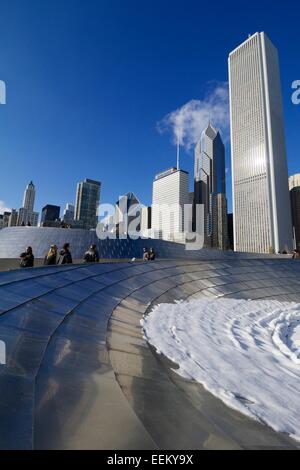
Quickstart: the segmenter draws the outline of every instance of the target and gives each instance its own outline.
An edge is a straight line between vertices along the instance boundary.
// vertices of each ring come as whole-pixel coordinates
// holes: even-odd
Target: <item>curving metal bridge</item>
[[[171,370],[177,366],[154,352],[144,340],[140,324],[141,317],[155,304],[200,296],[219,296],[257,299],[262,298],[276,298],[281,300],[300,301],[300,263],[285,259],[242,259],[238,257],[210,260],[208,256],[206,260],[162,260],[152,263],[115,263],[48,267],[0,273],[0,340],[5,341],[7,352],[6,365],[0,365],[0,449],[204,449],[297,448],[298,444],[286,435],[276,433],[262,423],[253,421],[230,409],[195,382],[184,380]]]

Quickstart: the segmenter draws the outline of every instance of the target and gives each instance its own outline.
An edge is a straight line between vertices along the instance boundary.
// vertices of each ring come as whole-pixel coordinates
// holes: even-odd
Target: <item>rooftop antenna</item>
[[[178,134],[177,141],[177,167],[176,165],[177,169],[178,170],[179,170],[179,166],[180,150],[180,141],[179,136]]]

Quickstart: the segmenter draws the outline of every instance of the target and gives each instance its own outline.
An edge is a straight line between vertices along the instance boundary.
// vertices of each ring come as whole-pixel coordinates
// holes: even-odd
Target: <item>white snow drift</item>
[[[193,301],[159,305],[142,321],[145,337],[157,350],[179,365],[178,373],[185,378],[197,380],[209,391],[221,399],[228,405],[255,419],[268,424],[275,430],[287,433],[300,441],[300,304],[292,303],[284,303],[273,300],[251,301],[232,299],[199,299]]]

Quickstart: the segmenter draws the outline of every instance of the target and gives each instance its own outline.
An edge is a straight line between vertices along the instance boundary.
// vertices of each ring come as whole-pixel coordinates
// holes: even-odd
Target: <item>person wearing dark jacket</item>
[[[154,261],[156,257],[156,256],[155,252],[153,248],[150,248],[149,255],[149,259],[150,261]]]
[[[45,257],[44,260],[44,265],[56,265],[57,263],[57,255],[58,249],[56,245],[51,245],[49,251]]]
[[[72,257],[70,250],[70,245],[69,243],[65,243],[62,250],[60,250],[57,264],[73,264]]]
[[[84,257],[84,261],[87,263],[98,263],[99,261],[99,254],[97,250],[97,248],[95,244],[92,244],[90,248],[85,254]]]
[[[143,250],[143,261],[149,261],[150,259],[150,255],[149,251],[147,247],[144,247]]]
[[[21,253],[20,258],[20,267],[23,268],[29,268],[34,266],[34,257],[32,247],[28,246],[25,252]]]

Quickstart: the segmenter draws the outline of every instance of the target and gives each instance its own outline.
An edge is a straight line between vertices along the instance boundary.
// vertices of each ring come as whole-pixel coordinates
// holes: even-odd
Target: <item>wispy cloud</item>
[[[5,202],[0,200],[0,214],[2,214],[7,211],[8,211],[8,212],[12,210],[8,208],[7,207],[6,205]]]
[[[203,130],[211,119],[213,125],[221,131],[225,140],[229,137],[229,98],[228,83],[224,82],[211,82],[205,97],[201,100],[197,100],[193,99],[174,111],[170,112],[158,123],[157,128],[160,133],[170,132],[172,136],[172,141],[175,145],[178,142],[188,150],[198,142],[201,136]]]

